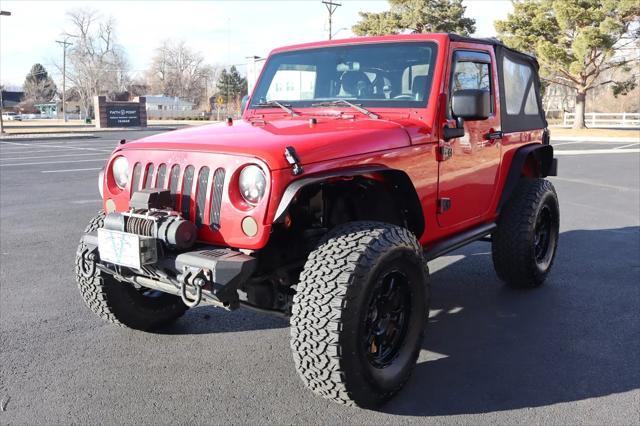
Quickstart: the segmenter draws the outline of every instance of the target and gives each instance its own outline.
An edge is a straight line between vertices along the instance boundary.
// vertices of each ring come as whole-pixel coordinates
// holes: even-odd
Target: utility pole
[[[325,4],[329,14],[328,18],[329,28],[329,40],[333,39],[332,38],[332,15],[341,4],[340,3],[336,3],[331,0],[323,0],[322,3]]]
[[[4,134],[4,127],[2,115],[3,109],[3,105],[2,88],[0,84],[0,134]],[[0,11],[0,16],[11,16],[11,12],[7,11]]]
[[[66,52],[67,46],[72,44],[65,39],[64,41],[60,41],[56,40],[56,43],[62,45],[63,49],[63,83],[62,98],[62,102],[63,114],[64,122],[67,122],[66,105]]]

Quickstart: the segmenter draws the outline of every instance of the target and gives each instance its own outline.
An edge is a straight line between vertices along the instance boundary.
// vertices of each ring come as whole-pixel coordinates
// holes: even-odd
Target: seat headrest
[[[420,75],[413,78],[412,87],[412,93],[415,100],[423,100],[425,88],[426,88],[427,80],[428,76],[424,75]]]

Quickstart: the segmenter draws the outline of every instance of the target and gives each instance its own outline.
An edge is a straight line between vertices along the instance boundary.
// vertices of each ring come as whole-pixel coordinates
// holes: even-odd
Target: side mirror
[[[490,95],[489,91],[480,89],[465,89],[455,91],[451,98],[451,108],[453,117],[456,119],[456,127],[452,128],[444,127],[443,138],[446,140],[462,137],[464,136],[464,120],[474,121],[475,120],[483,120],[488,118],[490,114]]]
[[[241,114],[243,114],[245,110],[249,100],[249,95],[244,95],[242,98],[241,102],[241,106],[240,110]]]
[[[483,120],[488,118],[490,114],[490,95],[489,91],[480,89],[466,89],[462,90],[458,90],[453,93],[451,100],[451,105],[452,113],[455,118],[459,118],[470,121],[475,120]]]

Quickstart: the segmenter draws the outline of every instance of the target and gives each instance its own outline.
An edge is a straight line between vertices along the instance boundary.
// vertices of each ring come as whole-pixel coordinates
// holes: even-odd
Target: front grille
[[[144,188],[151,188],[168,189],[172,196],[173,208],[181,213],[184,218],[195,222],[198,227],[205,225],[216,231],[220,228],[220,213],[224,188],[225,172],[224,168],[218,168],[213,171],[207,166],[203,166],[198,169],[193,165],[188,165],[183,169],[179,164],[174,164],[169,170],[166,164],[162,163],[156,166],[152,163],[143,164],[138,161],[134,166],[132,175],[131,194]]]

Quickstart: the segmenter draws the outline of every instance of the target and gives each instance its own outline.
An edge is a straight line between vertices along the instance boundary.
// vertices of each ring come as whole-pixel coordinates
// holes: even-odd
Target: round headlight
[[[261,168],[255,165],[247,165],[241,172],[239,178],[239,189],[242,196],[246,201],[252,204],[257,204],[264,194],[266,186],[266,178]]]
[[[115,182],[119,188],[124,189],[129,181],[129,167],[127,159],[124,157],[118,157],[112,164],[112,172]]]

